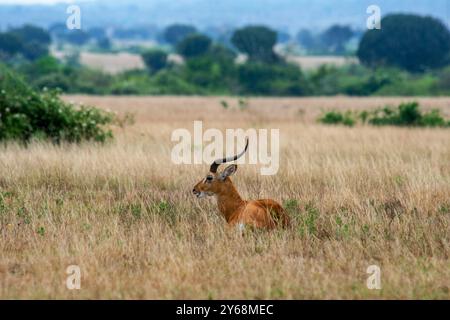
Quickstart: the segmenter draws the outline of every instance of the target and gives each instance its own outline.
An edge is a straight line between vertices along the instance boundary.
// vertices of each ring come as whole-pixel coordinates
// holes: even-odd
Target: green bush
[[[329,111],[324,113],[318,120],[320,123],[333,125],[342,124],[350,127],[354,126],[356,122],[354,113],[350,111],[342,112],[334,110],[333,111]]]
[[[271,64],[250,62],[243,65],[239,66],[238,73],[239,83],[241,90],[241,94],[269,95],[288,96],[300,96],[308,94],[309,89],[308,85],[299,67],[286,63],[281,63]]]
[[[9,66],[24,76],[25,80],[35,89],[59,89],[66,93],[79,93],[101,95],[110,94],[133,95],[171,94],[179,95],[186,94],[211,95],[301,96],[310,95],[317,96],[342,94],[353,96],[417,96],[450,95],[450,67],[423,73],[413,73],[393,67],[379,67],[371,69],[362,65],[352,64],[341,66],[324,65],[316,69],[303,72],[297,65],[285,62],[281,57],[269,63],[256,59],[250,59],[243,63],[236,63],[236,52],[222,45],[212,43],[201,48],[194,44],[198,42],[198,35],[192,35],[182,42],[199,51],[192,52],[183,64],[171,63],[167,60],[167,53],[158,48],[147,51],[141,51],[151,72],[144,70],[131,70],[116,74],[110,74],[80,65],[76,54],[62,61],[48,55],[32,61],[26,60],[20,55],[3,59],[8,54],[0,50],[0,58],[8,62]],[[210,41],[199,41],[205,44]],[[0,33],[0,43],[3,38]]]
[[[427,113],[422,113],[417,102],[401,103],[397,108],[387,106],[374,112],[368,121],[370,124],[377,125],[411,126],[442,127],[449,126],[450,122],[447,122],[441,115],[439,110],[433,110]]]
[[[33,90],[19,78],[4,67],[0,67],[0,140],[15,140],[25,142],[35,139],[48,139],[55,143],[59,143],[63,141],[72,142],[80,142],[84,140],[103,142],[112,137],[112,132],[105,127],[114,121],[113,115],[95,108],[84,106],[77,107],[72,104],[62,101],[57,91],[44,90],[40,92]]]
[[[359,112],[347,111],[330,111],[326,112],[318,118],[318,122],[325,124],[333,124],[331,125],[341,124],[349,126],[354,126],[359,119],[363,124],[367,123],[378,126],[388,125],[395,126],[403,126],[438,127],[450,127],[450,120],[445,120],[439,110],[435,109],[425,113],[420,110],[420,105],[416,102],[410,102],[408,103],[402,103],[396,108],[389,106],[372,111],[363,110]]]

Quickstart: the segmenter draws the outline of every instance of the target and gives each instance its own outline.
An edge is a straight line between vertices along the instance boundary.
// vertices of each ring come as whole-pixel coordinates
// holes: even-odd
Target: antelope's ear
[[[221,180],[225,180],[228,177],[234,174],[237,170],[237,165],[235,164],[233,164],[224,169],[224,171],[220,174],[220,178]]]

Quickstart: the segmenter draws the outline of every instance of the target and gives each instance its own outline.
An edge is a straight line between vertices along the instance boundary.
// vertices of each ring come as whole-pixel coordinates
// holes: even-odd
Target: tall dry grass
[[[449,239],[450,197],[450,131],[443,129],[417,129],[358,127],[354,128],[330,127],[315,124],[313,120],[321,106],[368,107],[384,104],[387,100],[334,98],[324,99],[252,99],[248,110],[221,110],[219,98],[106,98],[74,96],[66,99],[89,102],[121,112],[130,110],[136,113],[136,124],[125,129],[116,129],[116,141],[106,145],[57,146],[35,143],[26,148],[11,143],[0,148],[0,298],[126,299],[213,298],[303,299],[316,298],[427,298],[448,299],[450,283]],[[257,166],[241,165],[234,181],[244,198],[273,198],[283,203],[294,220],[292,230],[248,233],[242,236],[226,227],[213,199],[198,200],[191,194],[192,186],[207,173],[207,166],[175,166],[170,160],[172,130],[180,127],[191,128],[194,119],[204,120],[206,127],[228,128],[243,127],[279,128],[281,132],[281,165],[277,176],[261,177]],[[79,265],[82,273],[81,290],[70,291],[65,286],[68,265]],[[382,290],[368,290],[366,268],[371,265],[381,266]],[[449,112],[450,99],[424,99],[423,104],[430,107],[436,105]]]

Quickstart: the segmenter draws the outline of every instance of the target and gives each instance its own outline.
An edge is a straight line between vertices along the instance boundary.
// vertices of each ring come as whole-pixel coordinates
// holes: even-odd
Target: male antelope
[[[244,155],[248,148],[249,142],[247,138],[245,150],[238,155],[216,160],[212,163],[209,174],[194,186],[193,193],[199,198],[203,198],[207,196],[216,196],[219,209],[222,214],[230,226],[237,226],[250,225],[259,228],[263,228],[272,229],[280,225],[286,228],[289,224],[290,220],[280,204],[271,199],[251,200],[243,200],[234,186],[230,178],[237,170],[237,165],[233,164],[224,169],[222,173],[217,173],[217,169],[221,164],[237,160]]]

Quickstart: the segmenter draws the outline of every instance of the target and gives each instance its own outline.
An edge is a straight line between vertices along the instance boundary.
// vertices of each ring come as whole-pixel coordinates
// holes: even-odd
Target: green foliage
[[[45,228],[41,226],[42,227],[38,227],[36,231],[36,233],[42,237],[45,236]]]
[[[175,92],[178,94],[186,95],[201,94],[205,94],[208,92],[201,88],[200,88],[194,84],[186,81],[184,76],[179,73],[173,72],[166,70],[162,70],[153,78],[151,82],[153,87],[154,94],[172,94]]]
[[[183,65],[164,65],[164,54],[152,58],[153,70],[158,72],[149,72],[142,70],[134,70],[112,75],[78,65],[76,61],[63,63],[53,57],[45,56],[31,62],[20,62],[16,68],[33,87],[40,89],[46,87],[52,89],[58,88],[67,93],[112,94],[210,94],[302,96],[307,95],[334,95],[341,94],[360,96],[381,95],[385,96],[406,95],[450,95],[450,69],[444,69],[437,72],[422,74],[413,74],[393,68],[379,68],[372,70],[360,65],[351,65],[339,67],[325,65],[303,74],[297,65],[279,62],[270,64],[250,61],[242,64],[235,63],[235,52],[220,45],[212,45],[205,54],[187,59]]]
[[[239,83],[242,95],[243,94],[266,95],[293,96],[305,95],[308,91],[308,85],[300,69],[296,65],[295,67],[290,64],[270,64],[249,62],[240,66],[238,70]]]
[[[187,36],[177,44],[176,49],[178,53],[187,59],[200,56],[205,54],[209,51],[212,42],[210,38],[204,35],[198,34],[191,34]]]
[[[19,28],[16,28],[4,33],[0,33],[0,52],[6,53],[10,57],[20,53],[25,58],[31,60],[37,59],[48,54],[51,41],[49,33],[42,28],[29,25],[26,25]]]
[[[182,78],[188,82],[209,93],[223,94],[230,93],[229,89],[236,81],[236,67],[231,61],[218,61],[210,55],[205,55],[198,57],[192,58],[186,61],[185,67],[182,73]]]
[[[321,36],[321,39],[324,45],[330,53],[335,54],[341,54],[345,53],[345,44],[353,37],[353,32],[350,27],[346,26],[337,25],[333,25],[326,30],[324,32]]]
[[[51,41],[51,38],[49,33],[44,29],[36,26],[28,25],[24,25],[24,26],[10,30],[11,33],[16,35],[24,42],[38,42],[44,45],[50,45]]]
[[[166,42],[172,45],[175,45],[181,41],[186,37],[191,34],[196,33],[196,28],[192,26],[188,25],[179,24],[175,24],[167,27],[164,31],[163,36]]]
[[[22,48],[23,43],[22,43],[20,39],[17,35],[10,33],[0,33],[0,51],[9,56],[11,56],[19,52]]]
[[[231,39],[234,46],[240,51],[248,55],[250,60],[268,63],[278,62],[278,57],[273,50],[274,47],[277,41],[277,32],[264,26],[248,26],[241,29],[236,30]]]
[[[221,63],[234,63],[235,58],[236,59],[237,55],[233,50],[220,44],[212,44],[209,49],[208,55],[212,57],[217,61]]]
[[[106,52],[110,51],[112,46],[111,40],[108,37],[104,36],[105,37],[98,38],[97,41],[97,46],[102,50]]]
[[[353,112],[349,111],[344,112],[344,113],[339,111],[333,110],[334,111],[329,111],[324,113],[318,120],[320,123],[333,125],[342,124],[350,127],[354,126],[356,122],[355,117]]]
[[[325,65],[313,70],[302,72],[297,64],[289,64],[273,52],[273,45],[277,34],[271,30],[263,27],[247,27],[236,31],[233,37],[237,48],[250,56],[246,62],[236,62],[236,52],[222,44],[214,43],[208,37],[193,33],[193,28],[174,26],[177,36],[184,34],[176,49],[185,56],[184,64],[169,63],[167,53],[161,49],[146,50],[138,47],[136,53],[141,54],[150,72],[142,70],[134,70],[116,74],[109,74],[80,65],[77,53],[62,62],[45,54],[47,49],[34,48],[28,56],[29,61],[24,60],[23,45],[20,34],[27,36],[34,33],[46,43],[45,34],[40,34],[39,29],[23,28],[17,31],[0,34],[0,57],[18,72],[22,74],[27,82],[35,89],[59,89],[66,93],[134,95],[164,94],[209,95],[215,94],[249,96],[274,96],[335,95],[342,94],[354,96],[388,95],[450,95],[450,67],[425,73],[413,73],[394,67],[378,67],[374,69],[356,64],[345,65],[340,67]],[[328,37],[329,50],[339,47],[350,35],[351,29],[335,26],[322,34],[323,42]],[[66,37],[71,33],[63,26],[57,25],[52,33],[55,38]],[[95,39],[102,39],[105,35],[104,31],[92,29],[87,35]],[[349,125],[354,125],[352,117],[343,117],[342,121]],[[341,41],[333,40],[335,33]],[[308,33],[302,32],[302,37],[308,37]]]
[[[165,51],[156,49],[152,49],[154,50],[149,50],[142,53],[142,57],[144,61],[144,62],[149,70],[156,73],[157,72],[167,67],[168,63],[168,55]]]
[[[303,222],[303,227],[304,229],[305,227],[309,234],[313,236],[317,234],[317,220],[319,216],[319,210],[311,204],[307,204],[305,207],[305,215],[302,222]]]
[[[299,202],[295,199],[287,199],[287,200],[283,202],[283,207],[290,215],[295,216],[298,214],[299,208]]]
[[[422,113],[417,102],[412,102],[408,103],[401,103],[396,109],[389,106],[376,110],[369,120],[369,124],[378,125],[413,126],[440,127],[449,126],[450,123],[445,120],[437,109],[426,113]]]
[[[438,127],[450,127],[450,120],[445,120],[438,109],[427,112],[422,112],[417,102],[401,103],[397,108],[387,106],[383,108],[372,111],[368,111],[364,110],[359,112],[351,111],[347,111],[343,112],[334,110],[326,112],[318,118],[318,122],[325,124],[342,124],[348,126],[353,126],[359,119],[363,124],[367,123],[378,126],[388,125],[395,126],[403,126]]]
[[[27,142],[33,139],[48,139],[56,143],[64,141],[71,142],[80,142],[84,140],[103,142],[112,136],[111,131],[104,128],[104,126],[110,124],[114,119],[113,115],[91,107],[82,106],[78,108],[71,104],[63,102],[56,91],[48,91],[38,92],[30,88],[19,78],[4,67],[0,67],[0,140],[14,140]]]
[[[407,14],[392,14],[383,18],[381,22],[382,27],[381,30],[370,30],[365,33],[360,43],[358,51],[358,57],[364,64],[373,67],[383,65],[399,67],[406,70],[414,72],[421,72],[430,68],[438,68],[448,63],[450,51],[450,33],[444,24],[440,21],[434,18]]]

